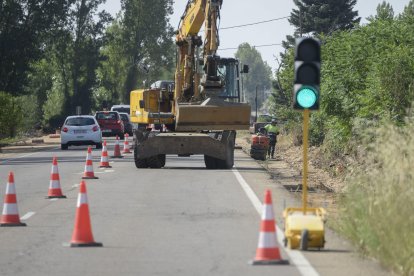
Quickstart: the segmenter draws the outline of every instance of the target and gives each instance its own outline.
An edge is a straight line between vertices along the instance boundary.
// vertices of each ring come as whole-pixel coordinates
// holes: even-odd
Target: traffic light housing
[[[293,108],[301,110],[305,109],[314,110],[319,110],[320,88],[320,69],[321,57],[320,42],[312,37],[307,37],[305,38],[300,38],[296,39],[295,56],[295,67],[293,95]]]

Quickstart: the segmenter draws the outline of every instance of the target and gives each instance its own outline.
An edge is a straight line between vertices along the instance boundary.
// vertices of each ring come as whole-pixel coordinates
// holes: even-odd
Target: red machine
[[[250,155],[253,159],[260,160],[266,160],[266,158],[269,146],[269,138],[264,134],[260,132],[257,134],[252,135],[251,140],[251,144]]]

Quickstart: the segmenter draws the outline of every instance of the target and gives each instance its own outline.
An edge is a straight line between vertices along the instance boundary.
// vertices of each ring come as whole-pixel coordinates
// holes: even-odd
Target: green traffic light
[[[311,107],[316,103],[317,99],[317,93],[313,88],[308,86],[304,86],[298,91],[296,96],[297,100],[297,102],[301,107],[306,109]]]

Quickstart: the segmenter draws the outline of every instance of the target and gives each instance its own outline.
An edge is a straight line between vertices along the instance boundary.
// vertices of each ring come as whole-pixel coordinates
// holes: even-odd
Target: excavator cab
[[[239,80],[240,76],[238,60],[231,58],[221,58],[218,67],[218,74],[220,78],[224,81],[224,85],[222,91],[219,95],[220,98],[227,99],[231,101],[238,102],[240,101],[240,87]]]
[[[241,130],[248,129],[250,121],[250,116],[251,108],[249,104],[244,103],[240,103],[240,79],[239,60],[232,58],[221,58],[219,57],[215,60],[216,64],[216,74],[217,78],[208,78],[206,73],[201,81],[202,90],[201,88],[202,101],[184,102],[177,103],[176,128],[177,131],[194,131],[217,130]]]

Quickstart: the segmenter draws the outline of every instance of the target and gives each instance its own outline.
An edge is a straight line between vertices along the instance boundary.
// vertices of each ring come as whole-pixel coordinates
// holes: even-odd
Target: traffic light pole
[[[302,185],[302,189],[303,211],[304,215],[306,215],[307,207],[307,195],[308,191],[307,187],[308,165],[308,143],[309,121],[309,113],[310,113],[309,109],[304,109],[303,112],[303,164]]]

